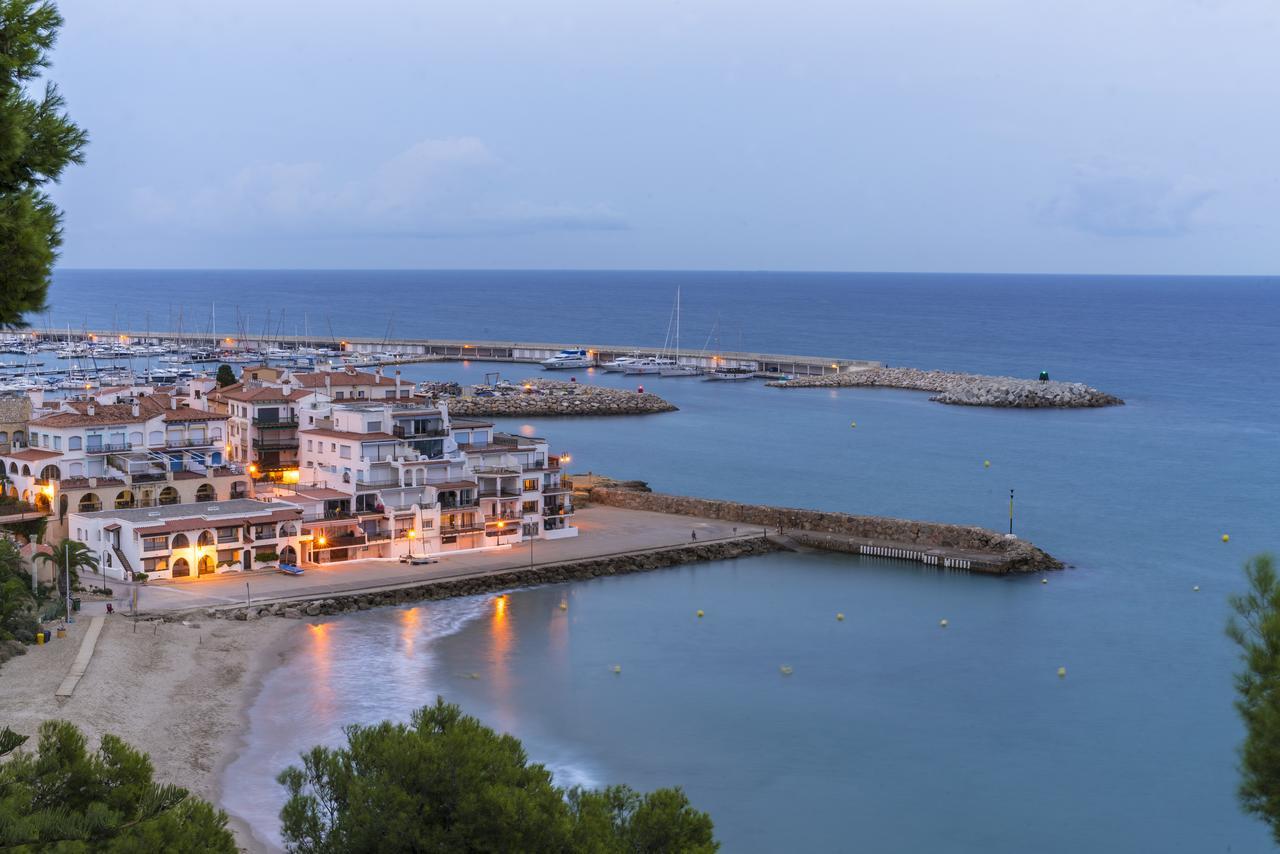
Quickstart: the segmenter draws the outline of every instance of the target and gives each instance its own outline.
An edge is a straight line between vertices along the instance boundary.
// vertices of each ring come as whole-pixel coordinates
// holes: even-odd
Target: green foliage
[[[1263,553],[1245,564],[1248,591],[1229,600],[1235,615],[1228,624],[1227,634],[1240,648],[1244,669],[1235,675],[1236,707],[1245,725],[1246,737],[1240,749],[1240,770],[1243,777],[1237,794],[1245,812],[1257,816],[1269,825],[1276,843],[1280,843],[1280,585],[1273,555]]]
[[[257,563],[269,563],[277,561],[279,557],[278,553],[274,551],[264,551],[256,554],[254,558]]]
[[[508,735],[500,735],[441,699],[415,712],[409,724],[352,725],[345,728],[348,746],[336,749],[317,747],[302,755],[303,765],[286,769],[278,778],[290,796],[281,813],[282,831],[289,850],[309,854],[367,851],[389,854],[420,851],[633,854],[717,851],[710,817],[691,808],[681,790],[666,789],[643,795],[620,785],[597,792],[576,789],[566,792],[553,784],[550,773],[540,764],[529,764],[521,742]]]
[[[81,163],[88,135],[71,122],[64,109],[65,103],[53,83],[47,83],[40,92],[31,85],[49,64],[49,54],[63,21],[54,3],[34,0],[0,0],[0,259],[0,328],[26,326],[24,315],[43,310],[54,260],[62,241],[61,214],[42,188],[51,181],[57,181],[68,164]]]
[[[60,594],[66,596],[67,571],[70,570],[69,578],[73,590],[79,583],[78,571],[82,569],[98,571],[99,563],[97,555],[84,543],[69,538],[65,538],[53,547],[53,552],[36,554],[35,559],[55,564],[56,570],[56,581]]]
[[[177,851],[207,854],[237,851],[225,814],[179,787],[154,783],[150,759],[114,736],[104,735],[97,751],[90,752],[83,733],[66,721],[47,721],[41,725],[38,745],[35,753],[17,752],[0,767],[0,849],[21,852],[120,852]],[[14,752],[26,739],[6,729],[0,732],[0,755]]]
[[[219,387],[225,387],[233,384],[237,381],[233,368],[228,364],[220,364],[216,374],[216,382]]]
[[[38,602],[32,592],[29,574],[22,570],[20,557],[17,547],[8,540],[0,540],[0,640],[16,640],[26,643],[32,642],[38,625],[35,612]]]

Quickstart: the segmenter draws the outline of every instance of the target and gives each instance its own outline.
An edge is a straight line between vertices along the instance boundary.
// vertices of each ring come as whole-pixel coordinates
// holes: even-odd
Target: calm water
[[[1006,526],[1008,488],[1017,488],[1017,530],[1076,566],[1048,583],[938,574],[851,557],[774,556],[514,593],[501,609],[489,598],[351,616],[308,631],[289,662],[269,676],[251,715],[247,749],[227,774],[228,806],[270,832],[279,797],[270,777],[308,744],[335,740],[340,722],[403,716],[438,692],[520,738],[566,782],[685,785],[698,805],[711,811],[727,850],[1268,851],[1267,835],[1234,806],[1234,747],[1241,735],[1230,704],[1233,654],[1222,634],[1227,597],[1250,553],[1280,547],[1278,516],[1280,286],[1265,280],[618,273],[148,273],[68,271],[58,274],[51,323],[132,326],[164,327],[179,305],[187,328],[208,328],[210,294],[219,293],[218,330],[236,335],[236,305],[253,333],[296,295],[313,332],[383,335],[394,310],[393,335],[661,342],[677,283],[683,288],[686,339],[699,347],[718,314],[724,347],[885,359],[894,364],[1081,379],[1127,398],[1126,408],[1072,412],[1009,412],[940,407],[921,394],[880,390],[804,391],[645,378],[645,385],[679,404],[680,413],[618,421],[542,419],[504,426],[549,436],[583,468],[648,480],[663,491]],[[419,365],[405,374],[477,381],[494,365]],[[634,379],[579,373],[581,380],[634,385]],[[496,366],[513,379],[530,374],[528,366]]]

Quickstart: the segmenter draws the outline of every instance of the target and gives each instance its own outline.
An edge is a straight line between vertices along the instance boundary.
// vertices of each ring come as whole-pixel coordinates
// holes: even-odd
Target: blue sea
[[[292,333],[661,344],[677,288],[682,291],[682,341],[700,350],[715,328],[721,348],[875,359],[898,365],[1084,381],[1127,399],[1126,407],[1076,411],[1006,411],[939,406],[920,393],[890,390],[794,390],[644,377],[645,385],[680,406],[678,413],[625,419],[542,419],[503,426],[547,436],[582,469],[645,480],[664,492],[1007,527],[1009,489],[1016,489],[1015,529],[1072,566],[1041,578],[984,578],[842,555],[776,555],[516,592],[500,610],[489,597],[351,615],[310,631],[266,682],[251,712],[245,751],[228,770],[225,803],[271,839],[280,796],[273,775],[312,742],[337,740],[341,722],[401,718],[439,693],[519,738],[567,784],[683,785],[696,805],[711,812],[726,851],[1191,852],[1271,850],[1267,832],[1236,807],[1238,723],[1231,705],[1235,653],[1222,631],[1246,558],[1280,546],[1280,357],[1280,279],[754,273],[118,271],[58,271],[43,327],[214,329],[229,336]],[[461,363],[405,367],[406,376],[479,382],[488,370],[519,380],[532,366]],[[635,379],[581,371],[579,381],[634,385]]]

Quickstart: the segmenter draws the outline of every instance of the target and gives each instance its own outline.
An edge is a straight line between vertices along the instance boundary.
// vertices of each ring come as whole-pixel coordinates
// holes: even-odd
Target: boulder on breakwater
[[[676,411],[677,407],[655,394],[579,383],[540,379],[527,379],[516,385],[499,387],[489,396],[470,395],[449,402],[450,414],[460,416],[504,416],[508,417],[541,416],[599,416],[648,414]]]
[[[767,385],[783,388],[882,387],[936,392],[930,399],[944,404],[1011,408],[1093,408],[1125,404],[1122,399],[1081,383],[1046,381],[902,368],[873,368],[771,382]]]

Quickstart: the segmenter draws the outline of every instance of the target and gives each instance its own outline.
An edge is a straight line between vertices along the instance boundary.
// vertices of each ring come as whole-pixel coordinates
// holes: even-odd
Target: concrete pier
[[[348,337],[336,340],[330,337],[281,335],[265,340],[256,338],[241,340],[207,334],[127,331],[90,331],[84,334],[105,342],[125,339],[130,343],[182,344],[212,347],[252,349],[262,347],[330,347],[354,355],[369,354],[394,350],[404,354],[405,358],[394,363],[407,363],[437,360],[537,363],[565,349],[587,349],[597,364],[624,356],[656,353],[661,349],[654,346],[573,342],[528,342],[403,338]],[[681,354],[680,361],[707,369],[753,363],[761,373],[794,376],[816,376],[883,366],[879,361],[822,356],[777,354],[742,351],[708,352],[692,351]]]

